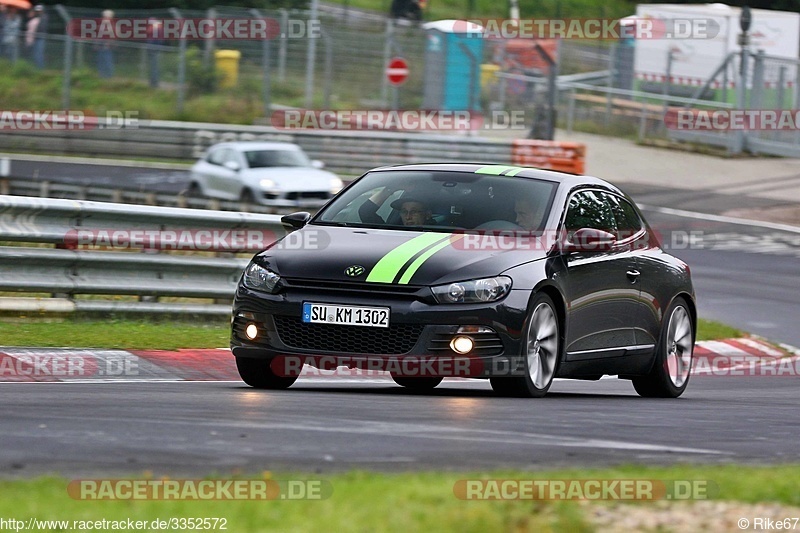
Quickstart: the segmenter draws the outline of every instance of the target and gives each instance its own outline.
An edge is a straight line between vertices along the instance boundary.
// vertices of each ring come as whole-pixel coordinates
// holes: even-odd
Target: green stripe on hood
[[[382,257],[372,269],[366,279],[367,282],[387,283],[391,283],[399,273],[403,266],[412,258],[427,248],[436,244],[445,239],[449,240],[450,234],[444,235],[440,233],[425,233],[414,238],[398,246]]]
[[[411,278],[426,260],[439,251],[457,240],[463,239],[464,235],[456,235],[446,241],[441,242],[431,247],[414,260],[412,264],[405,271],[399,282],[401,284],[408,284]]]

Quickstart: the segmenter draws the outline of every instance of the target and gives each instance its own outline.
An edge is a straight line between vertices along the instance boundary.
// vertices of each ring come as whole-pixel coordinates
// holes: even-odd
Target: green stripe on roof
[[[417,258],[407,269],[399,281],[399,284],[407,284],[416,272],[426,260],[439,251],[457,240],[463,239],[464,235],[453,235],[451,240],[449,235],[447,240],[433,246]]]
[[[515,176],[519,173],[526,169],[523,167],[517,167],[512,170],[506,173],[505,176]]]
[[[425,233],[406,242],[398,246],[382,257],[372,269],[366,279],[367,282],[390,283],[394,280],[402,268],[412,257],[421,252],[426,248],[435,244],[444,239],[449,239],[449,235],[442,236],[442,233]]]
[[[481,174],[500,175],[503,171],[511,170],[517,168],[513,166],[495,165],[489,165],[476,169],[475,173]]]

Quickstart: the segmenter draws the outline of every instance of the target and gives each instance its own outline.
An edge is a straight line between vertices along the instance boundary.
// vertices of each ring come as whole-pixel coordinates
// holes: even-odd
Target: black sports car
[[[233,308],[231,345],[242,380],[257,388],[286,388],[293,384],[302,365],[389,370],[398,384],[417,389],[433,388],[446,376],[488,378],[494,390],[505,395],[540,397],[547,393],[554,377],[595,380],[607,374],[630,380],[640,396],[679,397],[688,385],[696,321],[695,299],[688,265],[661,250],[657,238],[629,197],[602,179],[511,166],[464,164],[394,166],[374,169],[350,184],[313,217],[304,212],[285,216],[282,223],[297,231],[254,257],[239,282]]]

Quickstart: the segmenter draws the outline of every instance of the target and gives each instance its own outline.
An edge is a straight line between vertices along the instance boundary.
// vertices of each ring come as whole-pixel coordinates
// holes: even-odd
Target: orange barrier
[[[579,175],[584,173],[586,148],[585,144],[572,142],[564,142],[537,140],[518,139],[513,141],[511,162],[513,165],[528,166]]]

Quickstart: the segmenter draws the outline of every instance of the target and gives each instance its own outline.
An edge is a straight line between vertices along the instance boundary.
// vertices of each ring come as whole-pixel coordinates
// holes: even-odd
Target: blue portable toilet
[[[465,21],[453,20],[442,20],[427,23],[422,26],[426,32],[426,40],[423,105],[424,109],[456,111],[461,110],[478,111],[480,107],[481,64],[483,60],[483,47],[482,26]]]

